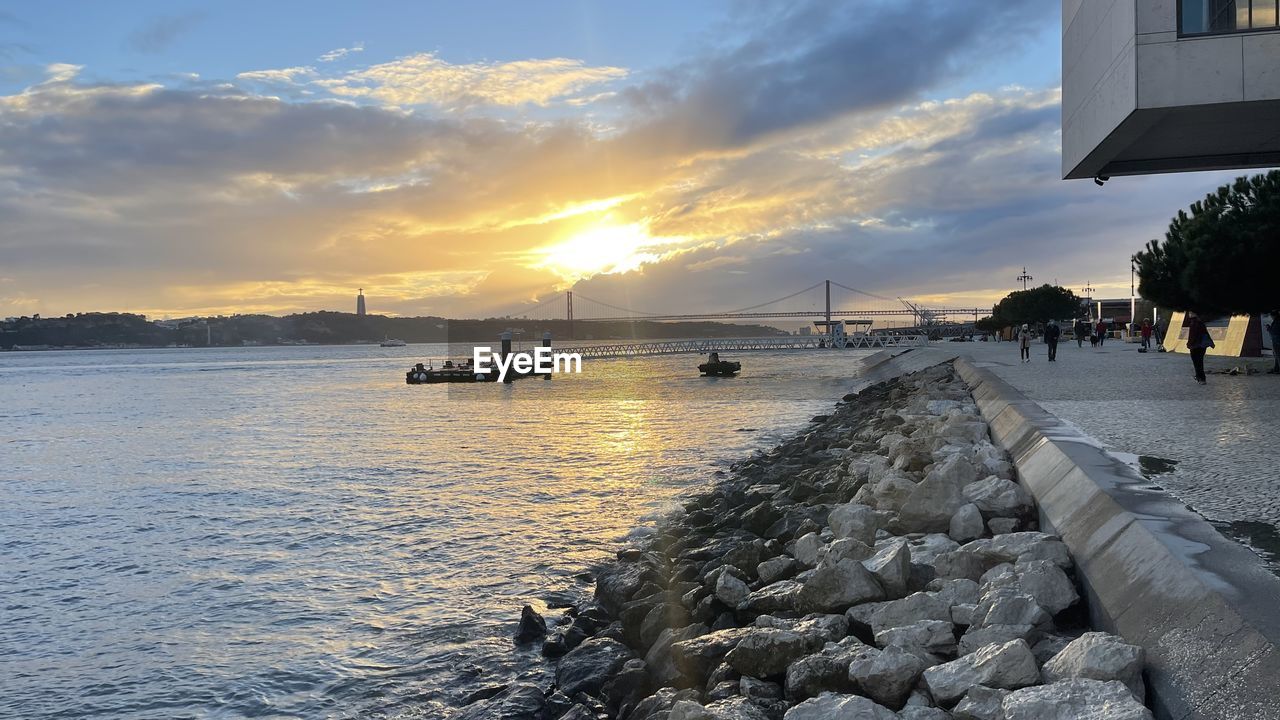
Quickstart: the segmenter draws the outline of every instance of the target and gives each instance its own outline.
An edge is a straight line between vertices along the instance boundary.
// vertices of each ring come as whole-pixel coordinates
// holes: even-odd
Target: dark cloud
[[[205,14],[198,12],[189,12],[181,14],[156,17],[130,34],[127,40],[128,46],[141,53],[157,54],[165,51],[183,34],[191,30],[203,20]]]

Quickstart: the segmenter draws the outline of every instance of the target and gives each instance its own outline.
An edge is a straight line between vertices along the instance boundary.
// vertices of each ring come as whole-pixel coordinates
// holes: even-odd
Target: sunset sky
[[[497,3],[169,2],[8,3],[0,11],[0,316],[118,309],[156,316],[353,308],[356,287],[364,287],[372,313],[474,317],[505,310],[568,288],[607,302],[661,312],[740,307],[830,279],[872,292],[935,303],[988,305],[1014,288],[1023,265],[1040,281],[1128,297],[1128,256],[1165,229],[1171,214],[1232,176],[1210,173],[1115,179],[1105,186],[1060,180],[1060,8],[1047,0],[969,2],[521,2]]]

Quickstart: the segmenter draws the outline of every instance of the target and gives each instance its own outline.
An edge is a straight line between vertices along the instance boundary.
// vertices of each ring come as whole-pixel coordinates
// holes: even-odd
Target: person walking
[[[1188,312],[1189,323],[1188,327],[1187,346],[1193,362],[1196,382],[1206,386],[1207,382],[1204,366],[1204,360],[1207,350],[1216,346],[1204,323],[1196,313]]]
[[[1074,327],[1074,333],[1077,340],[1078,348],[1082,348],[1084,337],[1090,334],[1088,324],[1082,320],[1077,320]]]
[[[1267,372],[1270,374],[1280,374],[1280,310],[1276,310],[1271,313],[1271,322],[1267,326],[1271,339],[1271,344],[1275,365],[1273,369]]]
[[[1096,327],[1096,333],[1099,347],[1103,346],[1105,342],[1107,331],[1107,325],[1103,320],[1099,320]]]
[[[1141,342],[1141,346],[1144,351],[1149,351],[1153,329],[1149,320],[1144,320],[1140,328]]]
[[[1018,334],[1018,340],[1020,351],[1020,356],[1023,363],[1030,363],[1030,351],[1031,333],[1027,324],[1023,324]]]
[[[1061,334],[1061,330],[1055,320],[1050,320],[1044,331],[1044,338],[1048,348],[1048,358],[1049,362],[1056,362],[1057,349]]]

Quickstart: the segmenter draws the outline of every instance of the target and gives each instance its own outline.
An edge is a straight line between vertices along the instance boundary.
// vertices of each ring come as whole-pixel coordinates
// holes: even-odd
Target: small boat
[[[405,347],[407,344],[404,340],[387,338],[380,343],[380,347]]]
[[[736,362],[721,360],[717,352],[711,352],[707,362],[700,364],[698,367],[699,372],[705,376],[730,377],[735,375],[741,370],[741,364]]]
[[[483,382],[491,382],[496,380],[496,373],[487,374],[476,373],[471,363],[467,361],[456,363],[446,359],[440,368],[435,368],[429,364],[418,363],[406,373],[406,384],[468,383]]]

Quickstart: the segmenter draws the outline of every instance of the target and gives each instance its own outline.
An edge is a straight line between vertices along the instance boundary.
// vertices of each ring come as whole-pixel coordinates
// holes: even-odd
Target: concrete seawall
[[[994,441],[1009,450],[1022,482],[1038,502],[1042,528],[1059,534],[1074,555],[1094,626],[1116,633],[1147,651],[1147,681],[1158,718],[1207,718],[1227,720],[1280,717],[1280,579],[1266,570],[1252,552],[1219,534],[1210,524],[1168,494],[1151,488],[1150,482],[987,370],[961,358],[956,364],[990,426]]]

